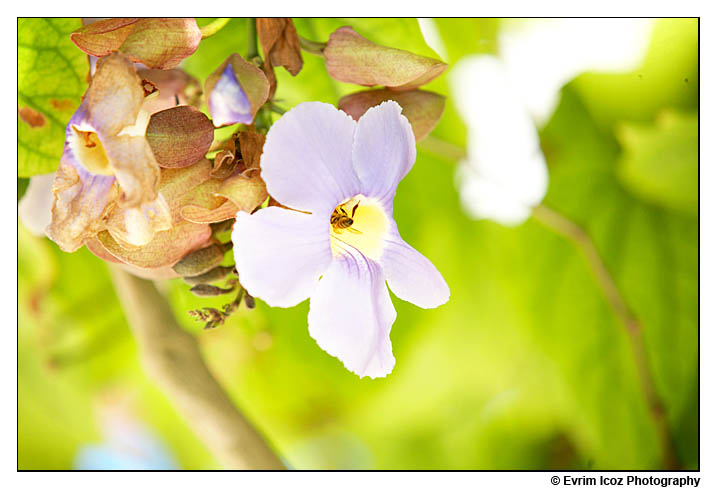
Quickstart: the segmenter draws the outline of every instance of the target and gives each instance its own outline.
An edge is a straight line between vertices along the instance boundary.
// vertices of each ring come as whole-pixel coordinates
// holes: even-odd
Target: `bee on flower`
[[[251,214],[239,211],[232,235],[235,260],[241,282],[248,292],[273,306],[290,307],[310,297],[309,333],[325,351],[341,360],[348,369],[360,376],[383,377],[392,371],[395,364],[389,333],[396,317],[387,286],[400,298],[424,308],[434,308],[449,300],[449,287],[433,264],[402,239],[393,217],[393,201],[398,184],[413,166],[416,156],[415,137],[397,102],[388,101],[370,109],[357,121],[329,104],[310,102],[300,104],[286,114],[269,129],[261,161],[261,173],[270,195],[285,207],[270,206]]]

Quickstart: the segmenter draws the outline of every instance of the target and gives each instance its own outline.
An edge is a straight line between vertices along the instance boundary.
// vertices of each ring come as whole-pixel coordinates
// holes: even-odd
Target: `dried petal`
[[[420,90],[404,91],[400,92],[386,89],[370,90],[348,95],[339,100],[338,107],[357,121],[368,109],[388,100],[395,100],[402,108],[402,113],[410,122],[417,141],[421,140],[431,132],[438,122],[443,112],[445,103],[445,97],[436,93]]]
[[[181,210],[181,214],[184,219],[196,223],[213,223],[227,220],[233,218],[239,210],[237,206],[231,201],[227,199],[223,204],[216,208],[212,209],[208,209],[201,206],[191,204],[183,207]]]
[[[73,252],[82,246],[84,240],[93,236],[105,227],[104,221],[114,207],[119,193],[112,177],[102,176],[91,177],[86,180],[81,179],[77,169],[61,159],[53,186],[53,191],[55,198],[52,208],[52,220],[46,231],[49,237],[59,245],[62,250],[69,252]]]
[[[332,77],[340,81],[369,86],[382,85],[399,90],[410,90],[427,83],[442,73],[448,65],[438,60],[417,55],[403,50],[377,45],[356,33],[352,27],[346,26],[333,32],[324,51],[327,70]]]
[[[211,228],[207,225],[199,224],[182,221],[178,224],[174,224],[170,230],[158,232],[150,243],[134,250],[127,249],[119,245],[106,230],[96,236],[109,253],[126,263],[143,268],[159,268],[172,265],[176,263],[189,252],[206,244],[211,235]]]
[[[180,105],[190,105],[198,108],[201,91],[201,86],[197,80],[179,68],[169,70],[149,69],[138,70],[138,74],[141,79],[146,80],[156,85],[159,91],[159,97],[146,99],[142,107],[151,114]]]
[[[120,245],[132,249],[145,245],[152,240],[156,232],[167,230],[171,229],[172,223],[171,211],[161,193],[154,201],[144,203],[140,206],[125,208],[115,208],[107,220],[107,230]]]
[[[192,196],[193,191],[199,186],[210,179],[211,163],[205,159],[194,165],[180,169],[162,169],[161,180],[158,189],[168,206],[172,217],[172,229],[158,232],[148,244],[138,248],[130,248],[125,244],[121,245],[107,232],[100,233],[97,238],[105,251],[122,262],[146,269],[154,269],[172,266],[190,252],[207,245],[212,232],[211,228],[206,224],[191,223],[182,218],[180,210]],[[225,200],[217,197],[213,199]]]
[[[240,153],[244,164],[243,168],[246,169],[253,168],[260,169],[260,161],[266,139],[266,135],[252,131],[243,131],[238,134]]]
[[[273,67],[284,66],[294,77],[298,74],[302,67],[303,63],[299,41],[293,22],[290,18],[257,18],[256,24],[259,38],[265,57]]]
[[[246,61],[239,54],[231,54],[207,79],[205,83],[205,92],[213,122],[216,127],[238,123],[250,124],[259,109],[266,101],[269,95],[269,82],[263,71],[256,66]]]
[[[214,128],[208,117],[191,106],[178,106],[158,112],[152,115],[146,131],[146,138],[159,165],[166,168],[181,168],[189,166],[197,162],[203,158],[211,146],[214,136]]]
[[[160,169],[155,159],[147,140],[141,136],[122,135],[105,141],[104,147],[114,172],[115,177],[119,184],[121,191],[119,204],[123,207],[139,206],[145,203],[156,199],[158,185],[160,181]]]
[[[243,173],[238,173],[227,179],[223,182],[216,194],[226,197],[240,210],[245,211],[250,213],[260,205],[267,199],[268,195],[265,184],[258,171],[251,169]]]
[[[167,69],[174,68],[185,58],[191,55],[197,48],[201,39],[201,32],[194,19],[168,18],[147,18],[141,19],[133,18],[131,19],[110,19],[96,22],[80,28],[71,34],[71,39],[82,51],[94,56],[104,56],[116,51],[123,53],[133,61],[142,63],[150,68]]]
[[[235,151],[233,150],[225,149],[220,151],[215,155],[212,172],[211,173],[214,178],[219,179],[224,179],[228,177],[233,173],[237,166],[238,162],[235,157]]]
[[[109,253],[98,239],[93,237],[85,241],[86,247],[95,255],[105,261],[118,264],[121,267],[136,276],[151,280],[164,280],[179,277],[170,266],[161,267],[148,269],[139,267],[129,264],[123,262]]]
[[[145,93],[142,87],[142,82],[136,72],[134,65],[124,56],[115,54],[98,60],[94,77],[84,97],[82,105],[78,112],[85,110],[87,118],[96,132],[106,135],[116,135],[124,128],[135,124],[145,98]]]

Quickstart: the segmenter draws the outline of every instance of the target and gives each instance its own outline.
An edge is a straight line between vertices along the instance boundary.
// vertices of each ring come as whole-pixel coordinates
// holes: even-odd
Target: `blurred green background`
[[[451,301],[436,310],[422,310],[393,296],[398,315],[391,336],[397,364],[387,379],[360,379],[318,347],[307,331],[308,300],[291,309],[270,308],[259,299],[255,310],[240,309],[223,327],[207,332],[186,311],[227,302],[195,298],[180,279],[161,284],[184,327],[197,334],[209,365],[241,409],[258,425],[292,468],[303,469],[660,469],[660,446],[647,403],[641,393],[626,330],[607,303],[585,259],[575,245],[532,218],[515,228],[470,219],[460,207],[455,182],[455,163],[450,156],[428,152],[420,147],[415,167],[398,187],[394,215],[405,239],[434,262],[452,289]],[[563,88],[558,109],[540,134],[549,169],[549,190],[544,202],[588,231],[626,302],[643,325],[650,368],[666,412],[681,467],[694,470],[698,464],[698,184],[697,180],[698,20],[692,19],[657,20],[644,62],[637,71],[621,74],[582,73]],[[18,464],[20,469],[64,469],[103,466],[123,451],[112,428],[136,427],[119,432],[143,441],[148,467],[198,469],[219,468],[218,463],[140,366],[135,345],[114,292],[105,263],[84,249],[66,255],[49,239],[32,236],[20,223],[18,267]],[[451,68],[426,87],[448,96],[444,116],[431,136],[461,146],[465,145],[466,131],[448,87],[452,66],[464,56],[493,50],[506,21],[487,19],[438,19],[437,25]],[[297,32],[310,39],[325,40],[334,29],[347,24],[379,44],[430,54],[415,19],[296,19]],[[304,68],[296,78],[278,70],[278,97],[285,108],[310,99],[333,103],[358,87],[329,79],[322,59],[306,53]],[[245,50],[246,20],[235,19],[184,62],[183,68],[202,80],[232,52]],[[63,27],[67,33],[78,26],[69,20]]]

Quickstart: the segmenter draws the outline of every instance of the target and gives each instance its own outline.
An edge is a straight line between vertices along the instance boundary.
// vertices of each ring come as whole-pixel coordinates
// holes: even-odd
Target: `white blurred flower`
[[[468,129],[467,158],[460,163],[457,173],[460,197],[467,212],[478,219],[487,218],[508,226],[520,224],[530,216],[533,207],[542,201],[548,187],[548,175],[545,159],[540,147],[536,125],[543,126],[556,109],[561,87],[584,71],[625,71],[635,68],[642,58],[649,41],[653,23],[652,19],[551,19],[519,22],[509,25],[501,32],[498,42],[498,56],[484,55],[465,57],[456,66],[451,75],[452,93]]]
[[[50,224],[52,217],[51,212],[54,196],[52,192],[52,188],[55,177],[55,172],[49,174],[37,175],[30,178],[29,184],[24,195],[20,200],[18,204],[18,214],[24,226],[33,234],[37,236],[45,236],[45,228]]]

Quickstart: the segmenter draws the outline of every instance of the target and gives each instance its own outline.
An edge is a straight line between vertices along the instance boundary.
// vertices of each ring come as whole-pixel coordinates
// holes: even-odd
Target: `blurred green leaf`
[[[69,34],[82,25],[80,19],[46,18],[19,18],[18,23],[18,176],[25,177],[54,171],[58,166],[64,144],[66,123],[80,104],[81,97],[87,87],[89,68],[87,57],[70,42]]]
[[[465,56],[479,54],[494,54],[498,48],[496,39],[499,23],[498,19],[473,19],[435,18],[434,21],[448,56],[447,62],[453,65]]]
[[[681,450],[680,457],[686,468],[696,468],[697,446],[692,444],[696,432],[694,396],[697,388],[698,320],[698,289],[697,216],[683,213],[650,204],[627,192],[616,174],[620,153],[610,134],[603,133],[592,120],[583,101],[570,86],[563,91],[561,104],[542,134],[542,143],[550,169],[550,188],[545,202],[569,217],[585,229],[596,245],[601,256],[629,307],[641,322],[650,364],[657,389],[666,406],[673,436]],[[648,418],[645,402],[641,400],[640,407],[631,408],[636,418],[641,411]],[[625,346],[625,329],[621,325],[616,337]],[[577,320],[576,326],[582,328],[596,319]],[[574,295],[572,301],[585,301],[582,295]],[[576,389],[584,390],[585,385],[576,380]],[[597,415],[603,417],[608,409],[604,407]],[[572,310],[565,305],[562,309],[564,315]],[[614,426],[612,434],[619,432]],[[678,429],[690,426],[691,430]],[[608,349],[608,344],[598,351]],[[655,434],[650,437],[655,442]]]
[[[696,114],[685,115],[666,111],[658,116],[656,124],[651,126],[626,124],[618,128],[618,138],[623,148],[624,154],[619,165],[618,174],[627,187],[650,202],[691,213],[698,213],[698,119]]]
[[[206,78],[224,62],[229,55],[237,53],[244,57],[246,56],[247,42],[247,23],[250,19],[242,18],[232,18],[220,31],[208,38],[201,41],[197,50],[182,62],[181,68],[194,77],[203,85]],[[197,18],[197,23],[200,28],[212,22],[216,18]]]
[[[17,181],[17,200],[19,201],[24,195],[29,185],[29,178],[18,178]]]

